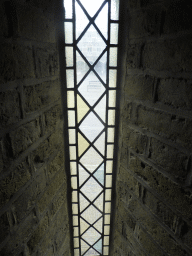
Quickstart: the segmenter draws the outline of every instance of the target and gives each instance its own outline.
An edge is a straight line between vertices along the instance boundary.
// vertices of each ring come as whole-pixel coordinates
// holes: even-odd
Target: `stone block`
[[[144,46],[142,58],[143,68],[144,68],[161,71],[166,70],[166,71],[179,72],[191,72],[192,60],[191,53],[192,41],[190,37],[184,37],[182,38],[178,38],[174,40],[166,40],[159,42],[158,41],[154,42],[148,43]]]
[[[59,105],[57,105],[55,106],[46,112],[45,112],[44,116],[45,114],[45,132],[46,132],[56,129],[60,129],[64,128],[62,126],[62,122],[61,120],[63,119],[61,106]]]
[[[0,92],[0,128],[4,128],[9,125],[11,125],[17,122],[21,119],[20,100],[19,93],[16,90],[12,91]]]
[[[158,101],[159,101],[169,106],[173,106],[175,108],[180,108],[188,110],[192,110],[192,81],[190,80],[188,81],[184,79],[175,79],[172,78],[168,79],[161,79],[159,85],[158,84],[157,95]]]
[[[66,194],[66,188],[67,184],[65,184],[57,194],[52,203],[51,208],[51,217],[53,217],[59,209],[60,208],[62,204],[64,204],[66,208],[65,209],[66,213],[67,212],[67,208],[66,199],[67,195]]]
[[[187,169],[188,156],[178,150],[175,149],[153,138],[152,137],[149,152],[150,150],[150,158],[156,165],[161,167],[179,181],[184,182],[188,174]]]
[[[0,231],[1,229],[0,236],[0,243],[4,241],[5,238],[9,235],[10,229],[8,218],[8,217],[6,212],[0,216]]]
[[[42,197],[40,199],[37,204],[40,212],[42,212],[48,207],[56,193],[60,187],[65,181],[66,178],[63,170],[61,170],[57,175],[56,173],[56,177],[54,177],[53,181],[48,185],[46,190]]]
[[[43,47],[45,48],[36,48],[35,51],[35,56],[36,72],[36,76],[38,77],[42,77],[55,76],[59,75],[59,59],[58,52],[55,45],[53,47],[49,46],[49,48]]]
[[[10,132],[9,136],[10,136],[13,154],[14,157],[16,157],[24,151],[31,145],[40,137],[41,133],[41,129],[40,125],[39,118],[38,118],[34,120],[22,126],[21,126],[17,129]]]
[[[2,2],[0,5],[0,35],[6,37],[10,36],[9,35],[9,28],[6,12],[6,8],[4,3]]]
[[[8,44],[2,43],[0,47],[0,57],[1,55],[0,62],[0,83],[6,83],[7,81],[11,81],[15,79],[16,66],[16,62],[13,56],[13,49],[12,44]]]
[[[47,228],[48,230],[49,222],[49,218],[48,214],[45,214],[45,215],[41,220],[38,226],[27,243],[27,245],[29,249],[30,252],[33,252],[36,248],[39,243],[46,233]]]
[[[129,75],[128,77],[127,75],[126,83],[124,88],[124,92],[125,92],[127,98],[139,100],[147,100],[152,101],[153,99],[153,88],[154,78],[151,76],[145,75],[147,76],[133,76]]]
[[[141,46],[138,44],[128,44],[127,49],[127,69],[132,69],[139,68],[140,62],[140,56],[141,48],[140,50]]]
[[[33,86],[28,86],[24,87],[25,103],[24,108],[26,113],[35,111],[39,110],[43,107],[57,100],[61,97],[60,88],[60,84],[58,80],[54,80],[56,81],[49,81]]]
[[[48,164],[48,178],[50,181],[53,176],[54,176],[57,171],[61,169],[61,167],[64,167],[64,153],[62,149],[60,150],[59,150],[57,154],[53,160]]]
[[[31,176],[30,172],[30,168],[26,162],[24,161],[13,170],[11,174],[10,174],[5,178],[1,181],[0,188],[0,199],[1,197],[0,203],[1,207],[5,205],[16,193],[17,192],[30,180]]]
[[[31,210],[32,206],[33,208],[35,204],[38,197],[45,191],[46,185],[46,180],[45,171],[43,167],[42,169],[37,171],[40,173],[37,175],[33,181],[25,190],[22,194],[13,204],[13,211],[17,224],[21,222]]]

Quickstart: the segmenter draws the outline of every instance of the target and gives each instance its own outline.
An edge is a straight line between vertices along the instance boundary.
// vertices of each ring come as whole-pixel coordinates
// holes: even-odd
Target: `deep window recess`
[[[91,255],[109,255],[109,244],[111,213],[112,180],[113,172],[114,140],[115,133],[116,95],[117,60],[118,48],[119,14],[119,0],[64,0],[65,14],[65,23],[64,21],[65,35],[66,73],[67,83],[68,132],[69,142],[70,172],[71,179],[72,201],[73,238],[74,252],[74,256]]]

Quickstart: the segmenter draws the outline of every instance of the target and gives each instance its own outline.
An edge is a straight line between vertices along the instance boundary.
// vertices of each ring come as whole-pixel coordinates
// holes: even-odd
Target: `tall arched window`
[[[116,89],[118,42],[119,18],[119,0],[64,0],[65,14],[65,49],[66,61],[67,101],[68,123],[69,152],[71,187],[72,215],[74,256],[88,255],[109,255],[109,244],[111,213],[111,204],[114,150],[115,120],[116,110]]]

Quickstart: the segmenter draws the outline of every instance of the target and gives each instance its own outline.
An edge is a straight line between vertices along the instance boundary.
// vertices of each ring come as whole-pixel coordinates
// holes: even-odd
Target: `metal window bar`
[[[68,131],[74,131],[75,137],[71,139],[74,141],[70,145],[70,137],[69,140],[69,149],[70,165],[74,164],[76,166],[75,170],[71,170],[71,178],[72,195],[77,194],[75,202],[72,197],[72,206],[74,237],[74,255],[88,255],[109,255],[109,245],[111,209],[112,185],[112,171],[114,148],[114,140],[116,124],[114,123],[115,119],[116,104],[112,102],[114,106],[110,106],[111,102],[108,95],[116,95],[117,88],[114,81],[111,76],[113,70],[115,71],[113,75],[117,73],[117,56],[118,40],[111,36],[111,29],[114,28],[118,38],[118,24],[119,26],[118,16],[119,0],[106,0],[101,2],[99,8],[92,17],[86,9],[86,5],[85,0],[71,0],[71,6],[65,10],[72,10],[72,13],[67,13],[64,23],[72,24],[72,40],[69,44],[70,39],[66,40],[65,45],[66,55],[68,59],[67,50],[72,49],[72,61],[70,58],[67,62],[66,72],[72,71],[74,77],[71,85],[67,85],[67,92],[72,92],[73,100],[68,105]],[[79,48],[78,44],[84,37],[91,26],[93,27],[106,46],[99,54],[93,63],[88,60],[85,53]],[[91,73],[99,80],[95,81],[89,81],[89,85],[96,86],[97,89],[102,87],[105,89],[91,105],[88,98],[79,90]],[[98,120],[103,127],[96,136],[89,138],[88,134],[80,127],[91,114]],[[80,34],[76,39],[76,4],[79,5],[89,22]],[[107,38],[104,37],[103,33],[95,22],[105,6],[108,6],[108,17]],[[82,162],[84,156],[85,157],[92,148],[100,158],[100,162],[96,163],[99,165],[92,170]],[[91,179],[99,186],[100,190],[92,199],[82,190]],[[77,52],[89,69],[77,83],[77,74],[78,70],[77,63]],[[107,59],[106,64],[107,68],[106,75],[106,83],[99,71],[94,69],[105,54],[107,54]],[[82,216],[91,207],[102,215],[90,221]],[[89,110],[78,121],[78,96]],[[103,99],[105,102],[105,117],[103,121],[101,114],[97,113],[96,108]],[[99,235],[94,241],[87,239],[84,235],[91,229]],[[88,145],[80,155],[79,141],[80,135]],[[100,136],[104,136],[104,152],[101,153],[96,143],[103,137]],[[88,176],[81,183],[80,168],[84,170]],[[87,204],[82,210],[80,205],[81,195],[86,200]],[[102,211],[97,204],[96,206],[96,201],[103,195]],[[85,230],[81,232],[81,219],[89,226]],[[95,176],[100,170],[103,171],[103,182],[99,178]],[[102,227],[100,231],[95,225],[102,219]],[[112,59],[111,54],[113,50],[116,54],[116,59]],[[82,241],[86,244],[86,249],[81,245]],[[111,130],[113,138],[109,140]],[[97,246],[100,240],[103,246]],[[64,7],[67,2],[69,0],[64,0]],[[117,10],[114,15],[114,5]],[[113,99],[116,103],[116,98]],[[102,165],[105,168],[102,170]],[[112,88],[109,86],[113,84]],[[75,186],[73,181],[75,179]],[[99,46],[97,49],[101,49]]]

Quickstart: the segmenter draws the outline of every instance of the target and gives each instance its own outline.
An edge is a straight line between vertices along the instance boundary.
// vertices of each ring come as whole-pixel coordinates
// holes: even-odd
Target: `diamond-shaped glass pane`
[[[88,71],[89,69],[89,67],[78,52],[77,50],[76,53],[76,58],[77,74],[77,82],[78,84]]]
[[[81,160],[80,160],[84,167],[87,168],[88,171],[92,172],[100,165],[103,160],[103,159],[92,147],[82,156]]]
[[[81,252],[82,254],[86,252],[90,247],[89,245],[82,240],[81,241]]]
[[[94,109],[95,111],[105,123],[106,119],[106,95],[105,95],[96,106]]]
[[[95,115],[92,111],[84,120],[80,126],[80,129],[91,142],[95,139],[102,130],[104,127],[104,126]]]
[[[104,155],[105,147],[105,131],[97,140],[94,145],[95,145],[98,150]]]
[[[90,176],[80,164],[79,166],[79,185],[81,186],[84,181]]]
[[[81,1],[81,2],[88,13],[92,18],[96,12],[99,8],[103,2],[103,0],[92,1],[82,0]]]
[[[104,164],[102,164],[94,174],[95,178],[103,185],[104,185]]]
[[[85,231],[86,230],[90,227],[89,226],[81,217],[80,220],[80,231],[82,235]]]
[[[94,203],[95,206],[102,211],[103,209],[103,192],[99,197]]]
[[[100,216],[101,218],[101,213],[94,207],[92,206],[90,206],[80,215],[85,219],[91,224],[93,224]]]
[[[79,87],[78,89],[79,91],[91,106],[95,104],[95,103],[103,93],[105,90],[105,88],[99,80],[92,71],[90,73],[82,83]]]
[[[80,194],[80,212],[82,212],[89,204],[89,203],[81,193]]]
[[[108,31],[108,4],[107,2],[97,17],[95,21],[95,23],[105,38],[107,39]]]
[[[94,70],[95,68],[95,70],[102,79],[104,82],[105,84],[106,82],[106,76],[107,72],[106,74],[107,68],[107,53],[105,53],[95,66]]]
[[[97,256],[101,255],[97,253],[99,252],[97,252],[93,249],[92,248],[90,249],[89,250],[86,254],[83,255],[86,256]]]
[[[82,236],[84,240],[85,240],[91,245],[92,245],[100,238],[100,234],[94,229],[93,228],[89,228],[83,236]],[[86,255],[90,255],[92,254],[88,254]]]
[[[101,218],[101,219],[97,221],[94,225],[95,228],[100,232],[102,232],[103,220],[103,218]]]
[[[93,201],[96,197],[102,190],[101,186],[92,178],[90,178],[81,189],[81,190],[87,198],[91,201]]]
[[[95,249],[100,253],[102,253],[102,239],[100,239],[94,246]]]
[[[77,45],[86,58],[90,63],[91,64],[93,64],[101,53],[105,49],[106,45],[105,43],[93,25],[91,25],[79,42]],[[96,2],[95,0],[94,2]]]
[[[76,40],[83,31],[89,22],[88,18],[87,17],[82,9],[77,2],[76,0],[75,4],[76,12]]]

